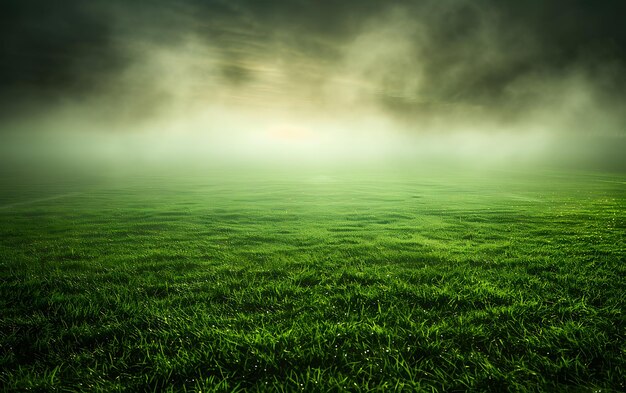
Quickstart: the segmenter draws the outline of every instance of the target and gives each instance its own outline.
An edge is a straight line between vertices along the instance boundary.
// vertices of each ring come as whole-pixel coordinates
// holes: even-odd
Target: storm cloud
[[[45,120],[73,117],[104,123],[101,128],[120,129],[148,123],[166,125],[184,120],[189,127],[198,127],[198,115],[211,129],[210,122],[246,128],[237,122],[238,113],[255,113],[249,120],[278,116],[293,130],[294,118],[324,122],[330,132],[341,133],[344,126],[327,126],[334,123],[347,125],[354,119],[407,134],[446,135],[445,145],[461,143],[449,135],[479,134],[489,141],[504,132],[533,139],[537,135],[545,136],[553,155],[589,156],[589,160],[605,159],[612,166],[624,165],[619,156],[626,132],[626,31],[622,22],[626,4],[616,1],[498,1],[490,0],[406,1],[315,1],[191,0],[172,2],[160,0],[132,2],[68,0],[61,5],[40,1],[5,1],[1,15],[0,100],[4,122],[39,116]],[[347,138],[370,138],[372,134],[365,131]]]

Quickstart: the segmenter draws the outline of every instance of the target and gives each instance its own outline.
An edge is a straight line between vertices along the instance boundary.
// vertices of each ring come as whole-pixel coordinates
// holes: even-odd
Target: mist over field
[[[209,167],[266,166],[293,167],[453,165],[472,168],[539,167],[623,170],[626,131],[625,92],[625,35],[617,16],[625,6],[611,2],[526,2],[522,4],[487,1],[312,2],[192,1],[177,2],[151,1],[141,3],[68,1],[62,8],[41,1],[11,2],[4,6],[0,75],[2,159],[17,167],[79,167],[105,171],[143,168],[148,171],[171,167],[203,170]]]

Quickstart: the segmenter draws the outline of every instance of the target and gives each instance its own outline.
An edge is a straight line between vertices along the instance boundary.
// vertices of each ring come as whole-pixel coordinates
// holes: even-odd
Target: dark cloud
[[[42,89],[53,88],[74,88],[76,84],[82,82],[89,73],[83,70],[88,69],[96,73],[106,68],[116,65],[113,44],[110,40],[111,34],[111,27],[105,15],[99,14],[95,7],[90,7],[84,2],[70,0],[61,5],[50,2],[3,2],[0,23],[2,31],[2,43],[0,55],[0,82],[4,89],[16,86]]]
[[[390,112],[409,116],[440,112],[449,114],[451,105],[465,112],[497,107],[501,116],[508,116],[533,103],[559,80],[573,74],[582,75],[598,100],[621,100],[625,91],[626,33],[622,20],[626,7],[623,1],[596,2],[581,0],[526,1],[466,0],[382,1],[368,0],[336,1],[320,0],[266,1],[247,0],[123,1],[90,1],[70,0],[63,2],[9,0],[3,3],[0,20],[2,43],[0,51],[0,98],[5,105],[20,96],[27,100],[39,97],[93,95],[117,89],[124,92],[152,89],[150,79],[133,81],[138,87],[120,77],[152,48],[162,46],[181,47],[189,37],[214,49],[214,65],[201,72],[213,74],[227,85],[246,87],[268,71],[258,69],[258,62],[281,63],[287,79],[300,81],[300,88],[318,94],[317,86],[336,83],[336,77],[363,81],[370,87],[362,91]],[[281,89],[278,84],[263,89]]]

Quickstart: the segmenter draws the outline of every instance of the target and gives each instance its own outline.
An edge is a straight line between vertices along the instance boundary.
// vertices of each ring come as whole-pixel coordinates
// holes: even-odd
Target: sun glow
[[[315,134],[310,129],[306,127],[288,124],[281,124],[279,125],[273,125],[268,128],[267,135],[270,139],[286,142],[301,143],[309,142],[317,139]]]

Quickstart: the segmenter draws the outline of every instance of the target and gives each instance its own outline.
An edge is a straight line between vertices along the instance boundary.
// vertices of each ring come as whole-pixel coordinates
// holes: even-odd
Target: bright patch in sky
[[[271,140],[275,140],[284,142],[299,143],[305,143],[310,142],[315,140],[315,134],[309,129],[305,127],[288,124],[282,124],[280,125],[274,125],[269,127],[267,135]]]

